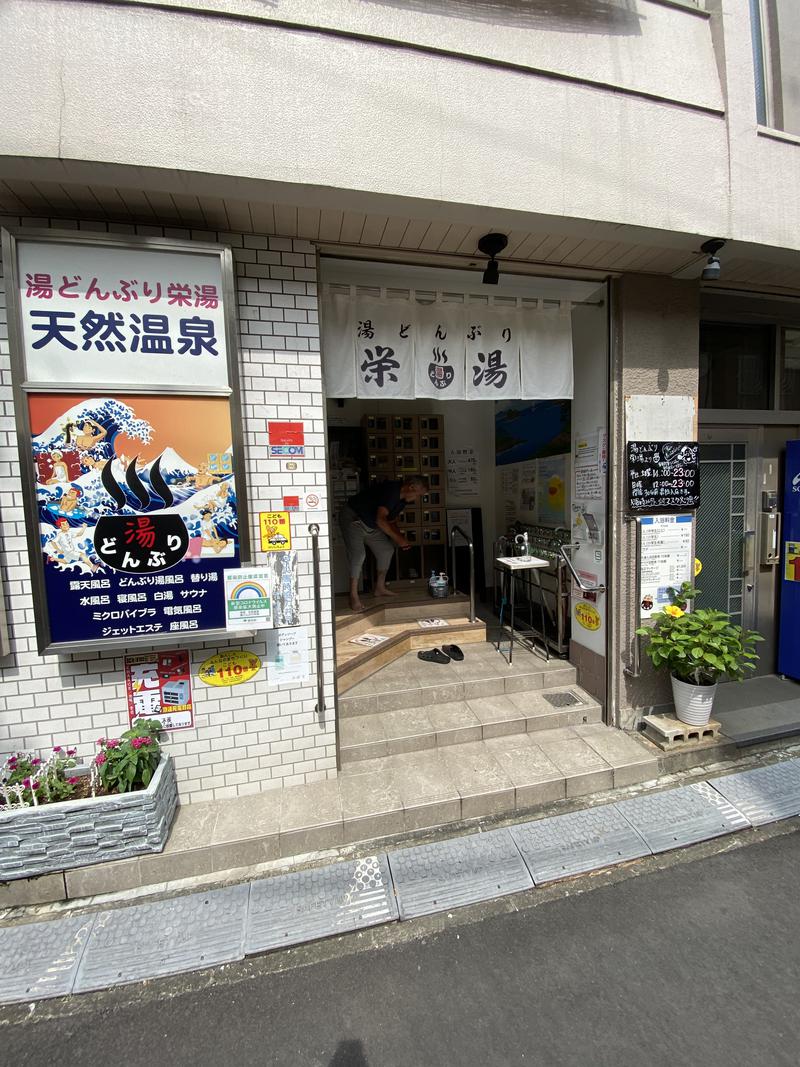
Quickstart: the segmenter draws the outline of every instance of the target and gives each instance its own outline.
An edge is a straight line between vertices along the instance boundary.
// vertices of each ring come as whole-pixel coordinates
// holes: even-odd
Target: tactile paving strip
[[[618,802],[615,806],[639,833],[654,854],[725,835],[749,827],[751,823],[743,814],[705,783],[695,783],[689,785],[649,795],[641,796]]]
[[[396,920],[398,912],[386,857],[381,855],[340,863],[330,866],[278,875],[252,883],[245,938],[245,950],[248,954],[299,943]]]
[[[651,851],[630,824],[612,804],[601,807],[560,815],[514,826],[509,829],[531,873],[536,885],[648,855]]]
[[[401,919],[424,915],[485,900],[531,888],[533,882],[508,831],[503,829],[396,851],[389,854],[389,862],[397,894]]]
[[[800,814],[800,760],[792,760],[712,779],[709,784],[747,817],[754,826],[762,825],[785,818]]]
[[[242,884],[98,913],[78,969],[73,992],[96,990],[119,984],[209,967],[242,959],[244,954],[244,935],[249,886]]]
[[[52,921],[0,928],[0,1002],[7,1003],[23,1001],[31,1001],[65,995],[72,991],[76,972],[96,915],[59,918]]]

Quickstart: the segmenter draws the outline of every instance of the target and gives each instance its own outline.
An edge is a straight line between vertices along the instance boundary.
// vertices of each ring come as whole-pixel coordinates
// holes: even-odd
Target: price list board
[[[627,447],[627,504],[629,515],[647,515],[665,512],[677,512],[694,510],[699,504],[699,445],[693,442],[659,442],[629,441]]]

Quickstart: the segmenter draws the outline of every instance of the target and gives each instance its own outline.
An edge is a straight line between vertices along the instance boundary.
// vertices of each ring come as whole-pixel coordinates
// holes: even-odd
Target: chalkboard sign
[[[627,485],[628,510],[632,514],[646,515],[661,512],[681,512],[695,509],[699,503],[699,447],[697,443],[688,442],[654,442],[628,441],[628,462]]]

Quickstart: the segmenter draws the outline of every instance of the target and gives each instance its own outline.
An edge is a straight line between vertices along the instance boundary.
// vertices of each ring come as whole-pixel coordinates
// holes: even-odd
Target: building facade
[[[638,660],[634,631],[640,623],[636,531],[623,498],[630,397],[680,398],[701,442],[732,446],[746,424],[757,477],[773,454],[776,487],[783,441],[798,436],[800,412],[795,358],[800,287],[800,142],[795,122],[791,6],[778,0],[571,0],[557,4],[286,0],[267,6],[257,0],[9,2],[0,10],[1,88],[7,107],[0,135],[0,223],[20,239],[35,231],[157,239],[230,247],[234,268],[241,426],[254,567],[263,564],[257,517],[296,497],[292,541],[297,556],[300,627],[306,628],[327,696],[322,710],[315,668],[301,684],[277,686],[263,675],[241,686],[208,687],[196,679],[199,663],[242,640],[191,641],[195,726],[171,736],[182,802],[233,797],[337,776],[337,743],[331,523],[322,283],[337,280],[334,263],[367,261],[384,287],[393,269],[481,272],[478,239],[490,231],[509,236],[500,267],[520,284],[544,278],[601,292],[602,314],[584,329],[585,368],[575,383],[575,404],[598,363],[606,376],[585,423],[608,434],[608,476],[601,568],[606,585],[601,643],[574,641],[569,654],[582,684],[604,701],[606,723],[631,729],[647,710],[670,703],[665,683]],[[62,653],[40,652],[26,526],[9,333],[0,333],[4,416],[0,440],[2,559],[9,650],[0,662],[0,751],[74,743],[85,749],[128,722],[122,647]],[[726,573],[728,607],[774,630],[777,608],[773,568],[748,583],[747,567]],[[271,454],[266,430],[270,420],[304,423],[306,455],[290,469]],[[703,241],[723,240],[720,280],[701,283]],[[311,525],[319,525],[321,646],[317,648]],[[759,327],[762,346],[737,348],[744,330]],[[245,648],[265,658],[268,647],[258,634]],[[725,393],[725,359],[739,384]],[[719,329],[736,326],[738,342]]]

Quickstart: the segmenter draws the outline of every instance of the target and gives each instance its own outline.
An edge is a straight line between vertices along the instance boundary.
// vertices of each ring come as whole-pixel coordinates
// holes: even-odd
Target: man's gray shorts
[[[366,556],[367,545],[375,557],[378,571],[383,572],[387,571],[394,555],[395,543],[379,529],[370,527],[359,518],[348,506],[344,506],[338,515],[349,564],[351,578],[359,578]]]

